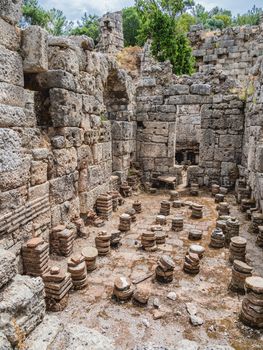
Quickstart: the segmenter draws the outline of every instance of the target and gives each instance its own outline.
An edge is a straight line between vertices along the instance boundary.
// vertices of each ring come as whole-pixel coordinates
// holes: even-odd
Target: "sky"
[[[84,13],[101,15],[107,12],[120,10],[125,7],[130,6],[134,4],[134,0],[39,0],[39,2],[45,9],[56,8],[62,10],[66,16],[70,20],[76,20],[80,18]],[[199,3],[206,7],[209,10],[214,7],[217,6],[225,8],[231,10],[234,15],[239,13],[243,13],[250,9],[255,5],[263,8],[263,0],[196,0],[196,3]]]

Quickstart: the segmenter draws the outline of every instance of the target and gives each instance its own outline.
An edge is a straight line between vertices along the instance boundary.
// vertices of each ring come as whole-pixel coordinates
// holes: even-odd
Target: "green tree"
[[[53,9],[47,11],[38,4],[38,0],[24,0],[22,9],[23,13],[23,17],[21,23],[22,27],[25,27],[29,25],[37,25],[42,27],[46,30],[53,35],[63,35],[68,33],[72,27],[72,22],[68,21],[61,10]]]
[[[256,6],[252,6],[254,7],[246,13],[242,15],[237,14],[239,15],[234,19],[234,24],[241,26],[242,25],[258,25],[260,22],[260,18],[263,13],[263,12],[262,8],[257,8]]]
[[[191,25],[193,25],[197,23],[197,19],[195,17],[188,13],[184,13],[178,18],[177,23],[177,28],[184,32],[189,32]]]
[[[97,43],[99,39],[99,27],[100,29],[99,22],[99,17],[96,15],[89,15],[85,12],[84,15],[78,23],[77,27],[71,30],[70,34],[73,35],[86,35],[90,37],[94,40],[95,43]]]
[[[177,24],[179,15],[186,7],[189,2],[178,0],[180,1],[148,0],[138,0],[136,3],[137,9],[143,23],[138,36],[141,41],[145,41],[150,38],[152,42],[151,49],[152,53],[155,58],[162,62],[169,59],[173,67],[173,72],[178,75],[185,74],[190,74],[193,72],[194,62],[190,45],[188,39],[182,29]]]
[[[137,11],[136,7],[129,7],[124,9],[123,9],[122,13],[123,19],[123,25],[124,43],[125,47],[130,46],[135,46],[140,44],[140,43],[137,37],[138,37],[139,31],[142,25],[140,16],[139,15]]]

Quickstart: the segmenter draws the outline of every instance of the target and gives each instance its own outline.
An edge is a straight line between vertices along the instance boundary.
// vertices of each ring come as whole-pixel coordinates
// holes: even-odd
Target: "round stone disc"
[[[246,287],[251,289],[257,293],[263,293],[263,278],[257,276],[254,276],[246,278],[245,283],[245,285]]]
[[[98,255],[98,250],[94,247],[87,247],[82,250],[82,255],[86,258],[84,259],[91,260],[95,259]]]
[[[117,277],[114,282],[115,287],[119,290],[123,290],[127,289],[131,286],[131,282],[130,282],[129,278],[128,278],[124,276],[119,276],[121,277]]]

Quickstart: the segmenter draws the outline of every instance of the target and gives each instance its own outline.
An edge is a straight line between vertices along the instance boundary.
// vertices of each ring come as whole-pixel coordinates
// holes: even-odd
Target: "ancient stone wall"
[[[222,70],[225,74],[246,84],[246,77],[250,75],[250,70],[256,62],[257,58],[263,54],[262,30],[261,26],[248,26],[229,28],[212,32],[204,31],[201,25],[193,25],[189,37],[192,45],[194,49],[192,54],[195,56],[197,69],[201,72],[205,72],[214,67],[218,70]]]
[[[67,224],[86,214],[93,206],[99,194],[110,189],[112,172],[116,171],[121,178],[125,178],[130,167],[130,162],[136,158],[136,126],[133,115],[134,99],[131,79],[125,71],[119,69],[116,60],[105,54],[93,51],[94,47],[93,41],[86,37],[51,37],[41,28],[34,26],[19,31],[14,25],[19,18],[7,22],[8,16],[3,14],[0,23],[4,35],[0,37],[0,89],[0,142],[1,146],[0,179],[1,183],[0,206],[0,241],[2,246],[19,254],[22,243],[32,236],[41,236],[48,241],[50,228],[60,224]],[[13,2],[4,6],[14,6]],[[12,15],[17,13],[10,10]]]
[[[101,52],[111,54],[115,54],[124,48],[124,42],[122,24],[123,26],[122,16],[122,12],[109,13],[105,14],[100,20],[100,35],[99,42],[97,46],[97,50]]]
[[[258,59],[258,60],[253,70],[253,82],[246,96],[245,120],[244,129],[244,133],[242,153],[242,162],[239,167],[240,173],[247,181],[252,191],[252,195],[256,200],[258,208],[263,209],[263,119],[262,114],[263,110],[262,101],[262,71],[263,73],[262,57]]]

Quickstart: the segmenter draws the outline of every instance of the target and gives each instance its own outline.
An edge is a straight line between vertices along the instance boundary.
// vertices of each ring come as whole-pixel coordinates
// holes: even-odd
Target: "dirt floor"
[[[207,193],[203,193],[198,197],[190,197],[185,191],[181,193],[181,200],[204,204],[204,218],[199,220],[190,219],[191,211],[187,206],[178,209],[172,208],[165,229],[168,235],[165,245],[159,246],[158,252],[150,253],[143,251],[139,246],[141,233],[150,229],[160,208],[161,200],[170,198],[168,192],[159,192],[153,195],[147,194],[142,194],[126,199],[124,203],[103,228],[90,228],[89,238],[77,239],[74,245],[74,252],[80,252],[83,247],[90,245],[94,246],[94,238],[99,231],[103,230],[110,232],[118,231],[119,215],[129,209],[136,198],[142,202],[143,209],[142,213],[137,215],[137,222],[132,224],[131,231],[123,235],[122,244],[117,250],[111,250],[111,254],[106,257],[98,257],[97,262],[98,268],[89,275],[89,283],[87,288],[81,291],[75,291],[70,294],[69,303],[66,309],[58,314],[62,321],[80,324],[96,329],[114,341],[117,350],[140,348],[144,346],[160,346],[172,349],[182,338],[195,341],[202,346],[207,345],[230,345],[236,350],[263,349],[263,332],[251,329],[243,325],[238,318],[243,297],[228,290],[228,286],[231,278],[231,266],[228,261],[229,254],[228,249],[215,250],[208,247],[212,230],[215,226],[217,215],[213,196]],[[117,276],[124,275],[133,280],[154,271],[158,257],[164,253],[171,255],[175,261],[176,265],[173,282],[166,285],[161,285],[152,278],[140,283],[149,287],[151,291],[149,305],[145,308],[134,306],[131,301],[125,304],[118,304],[111,298],[114,280]],[[226,199],[231,205],[231,215],[238,217],[241,223],[240,235],[248,239],[247,254],[247,262],[254,267],[254,274],[263,276],[263,251],[255,245],[256,236],[248,232],[250,223],[245,221],[245,217],[238,209],[233,195],[229,194]],[[196,228],[204,231],[202,240],[197,242],[206,248],[204,257],[201,261],[200,273],[195,276],[188,275],[182,271],[185,253],[192,242],[188,240],[188,232],[189,228]],[[184,215],[184,230],[178,233],[170,230],[172,217],[179,213]],[[190,323],[189,314],[185,305],[189,304],[197,309],[197,315],[203,319],[204,323],[200,326],[194,326]],[[154,309],[153,302],[154,298],[159,299],[164,315],[163,319],[153,320],[153,314]],[[66,268],[66,258],[53,258],[52,262]],[[175,292],[177,296],[175,301],[167,299],[168,292]]]

